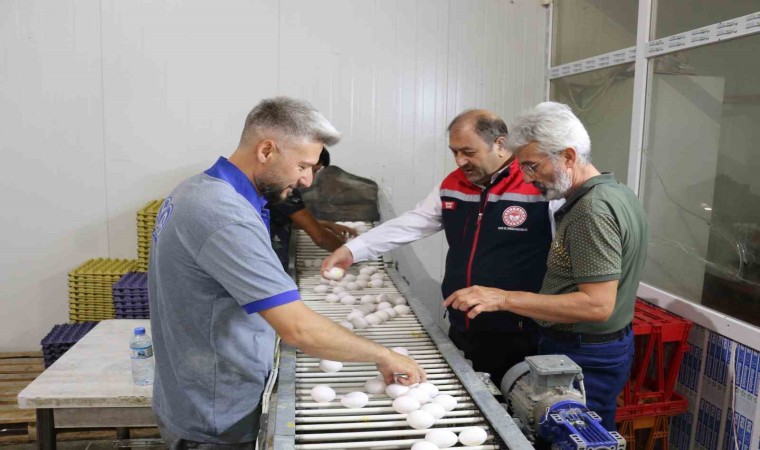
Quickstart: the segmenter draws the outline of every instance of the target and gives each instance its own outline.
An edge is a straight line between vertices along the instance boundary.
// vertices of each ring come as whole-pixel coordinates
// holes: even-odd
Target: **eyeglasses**
[[[531,164],[529,163],[524,163],[519,165],[520,170],[524,173],[530,176],[535,176],[536,172],[541,165],[552,156],[548,156],[540,161]]]

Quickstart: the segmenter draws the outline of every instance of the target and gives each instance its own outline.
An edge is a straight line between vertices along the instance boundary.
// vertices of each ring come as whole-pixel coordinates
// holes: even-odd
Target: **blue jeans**
[[[615,341],[599,344],[581,343],[579,336],[576,340],[553,340],[541,333],[539,339],[539,354],[565,354],[582,368],[587,398],[587,407],[602,417],[602,425],[610,431],[616,431],[615,422],[617,403],[617,398],[629,378],[634,355],[634,342],[633,333],[628,326],[624,337]]]

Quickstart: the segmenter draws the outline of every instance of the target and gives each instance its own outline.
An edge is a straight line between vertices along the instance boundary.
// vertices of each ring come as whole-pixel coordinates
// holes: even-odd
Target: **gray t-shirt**
[[[261,209],[265,203],[246,176],[226,159],[221,158],[212,168],[181,183],[164,202],[156,219],[149,265],[149,287],[152,331],[156,358],[156,370],[153,397],[153,411],[167,428],[181,438],[200,442],[229,443],[249,442],[255,439],[258,429],[260,398],[273,362],[275,332],[257,312],[300,299],[297,288],[285,271],[271,247],[266,214],[262,217]]]

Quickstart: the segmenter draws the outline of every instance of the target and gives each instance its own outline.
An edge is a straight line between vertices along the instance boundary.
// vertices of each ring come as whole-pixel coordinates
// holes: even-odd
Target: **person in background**
[[[359,236],[338,249],[323,261],[322,271],[328,270],[334,266],[345,268],[357,261],[362,261],[444,230],[449,247],[441,289],[444,299],[460,288],[476,285],[538,292],[546,270],[546,261],[552,236],[552,222],[549,202],[536,187],[525,182],[513,153],[506,146],[508,130],[503,120],[492,112],[484,110],[467,110],[455,117],[449,125],[449,146],[458,168],[447,176],[428,196],[413,209]],[[510,312],[483,315],[473,320],[457,309],[449,308],[448,317],[450,322],[449,337],[473,364],[475,370],[488,373],[497,385],[510,367],[537,352],[537,325],[529,318]]]
[[[345,243],[348,237],[354,237],[358,235],[355,229],[332,222],[318,219],[306,208],[299,190],[295,188],[285,200],[279,203],[267,205],[270,211],[270,230],[272,245],[285,270],[287,270],[290,238],[293,228],[303,229],[317,246],[331,252]],[[312,173],[315,180],[319,170],[330,165],[330,155],[327,149],[323,148],[320,154],[318,163],[312,167]]]
[[[617,398],[629,377],[634,354],[633,334],[631,328],[637,291],[645,259],[648,239],[648,225],[644,210],[636,195],[610,173],[600,173],[591,163],[590,139],[584,126],[567,105],[546,101],[519,117],[513,126],[508,145],[515,152],[526,181],[534,185],[550,199],[567,199],[556,213],[557,231],[549,255],[547,272],[539,293],[475,286],[459,290],[447,298],[444,304],[464,312],[473,320],[483,312],[506,311],[533,318],[541,325],[539,347],[540,354],[564,354],[582,367],[587,395],[587,407],[601,415],[605,428],[614,432]]]
[[[282,201],[292,190],[312,183],[312,166],[316,165],[323,146],[338,143],[341,134],[309,103],[283,96],[262,101],[248,114],[238,147],[228,159],[221,156],[211,168],[180,183],[162,204],[153,232],[154,239],[149,262],[148,283],[156,365],[152,404],[162,438],[170,449],[253,449],[259,426],[261,396],[273,364],[275,336],[307,353],[328,360],[374,362],[387,383],[398,374],[400,383],[411,384],[425,380],[425,372],[416,362],[372,341],[359,336],[310,309],[301,301],[294,281],[285,273],[270,244],[266,203]]]

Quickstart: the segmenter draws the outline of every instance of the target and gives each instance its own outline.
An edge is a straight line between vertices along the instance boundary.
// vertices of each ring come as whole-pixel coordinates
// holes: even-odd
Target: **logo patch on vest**
[[[502,219],[505,225],[509,227],[516,227],[522,224],[526,221],[528,215],[525,209],[521,207],[517,206],[510,206],[504,210],[502,215]]]
[[[447,210],[455,210],[456,208],[456,202],[454,201],[443,201],[442,204],[442,209]]]

